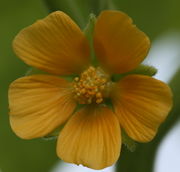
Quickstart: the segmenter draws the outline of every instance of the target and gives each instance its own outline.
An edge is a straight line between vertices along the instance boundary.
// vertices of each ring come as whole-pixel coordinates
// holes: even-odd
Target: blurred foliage
[[[155,39],[159,35],[169,30],[180,30],[180,24],[179,20],[180,16],[179,8],[180,4],[180,0],[135,0],[137,1],[129,0],[32,0],[28,1],[20,0],[0,0],[0,19],[1,23],[0,32],[0,101],[0,169],[4,172],[49,172],[51,168],[57,160],[55,149],[55,141],[45,141],[41,139],[37,139],[29,141],[23,140],[14,135],[9,125],[8,112],[8,102],[7,98],[8,86],[12,81],[24,75],[28,68],[25,64],[14,55],[11,45],[13,39],[20,30],[36,21],[36,20],[45,17],[50,12],[57,10],[62,10],[71,16],[79,25],[83,30],[88,20],[89,13],[99,14],[102,9],[117,9],[125,12],[133,18],[135,24],[145,32],[148,34],[151,40]],[[180,111],[178,104],[180,100],[178,93],[180,92],[179,87],[180,74],[177,74],[171,84],[175,97],[175,103],[174,108],[166,123],[162,126],[158,135],[154,141],[147,144],[143,144],[138,146],[136,153],[129,152],[124,148],[116,171],[133,172],[152,172],[146,169],[152,170],[152,165],[156,149],[158,144],[161,139],[167,132],[177,119],[177,115]],[[139,168],[135,170],[135,166]]]
[[[178,6],[180,5],[180,1],[178,0],[150,0],[152,1],[144,0],[135,0],[137,1],[129,0],[114,0],[115,5],[118,7],[117,9],[124,11],[130,16],[134,19],[135,24],[139,27],[146,33],[150,36],[151,39],[155,37],[159,34],[165,31],[175,29],[180,29],[180,23],[177,18],[180,16],[180,11],[179,13]]]
[[[147,33],[152,40],[155,37],[159,34],[168,30],[175,30],[180,29],[180,23],[178,19],[180,16],[179,8],[180,4],[180,0],[150,0],[152,1],[146,0],[135,0],[137,1],[129,0],[44,0],[50,12],[58,10],[62,10],[68,14],[83,28],[84,28],[88,20],[89,13],[93,13],[97,15],[99,14],[101,10],[108,9],[113,9],[120,10],[126,13],[133,18],[135,24],[140,28],[146,33]]]

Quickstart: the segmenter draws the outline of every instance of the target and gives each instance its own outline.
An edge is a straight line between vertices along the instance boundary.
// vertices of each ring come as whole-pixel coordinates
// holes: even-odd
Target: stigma
[[[88,69],[81,73],[79,77],[75,77],[74,80],[73,85],[75,96],[74,96],[78,103],[81,104],[89,104],[94,103],[98,104],[103,103],[105,96],[106,98],[106,93],[109,83],[109,75],[104,72],[100,67],[95,68],[95,67],[90,66]]]

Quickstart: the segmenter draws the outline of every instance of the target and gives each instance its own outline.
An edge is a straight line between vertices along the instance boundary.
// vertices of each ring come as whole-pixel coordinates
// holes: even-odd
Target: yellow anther
[[[88,70],[91,71],[95,71],[95,68],[91,66],[90,66]]]
[[[74,79],[76,82],[79,81],[79,77],[75,77]]]
[[[98,86],[94,86],[94,91],[97,92],[98,92]]]
[[[107,79],[103,78],[102,80],[101,78],[101,83],[103,83],[103,84],[107,82]]]
[[[79,88],[75,87],[75,90],[78,91],[79,91]]]
[[[85,97],[88,98],[92,95],[86,94],[85,93]]]
[[[77,92],[77,96],[80,96],[80,94],[81,93]]]
[[[83,94],[87,93],[86,92],[86,89],[84,87],[80,92]]]
[[[95,91],[96,89],[97,91],[97,86],[93,86],[95,85],[91,86],[91,88],[90,89]]]
[[[96,79],[96,83],[99,83],[101,80],[102,79],[98,78]]]
[[[89,77],[85,78],[90,81],[92,79]]]
[[[97,93],[96,94],[96,98],[102,98],[102,94],[99,92]]]
[[[102,102],[103,100],[104,99],[100,98],[96,100],[97,105],[98,104]]]
[[[95,95],[95,92],[91,91],[88,91],[88,94],[91,95]]]
[[[102,84],[99,88],[101,89],[99,90],[102,90],[106,87],[103,85]]]
[[[91,66],[89,68],[80,75],[80,77],[75,77],[74,80],[74,91],[76,100],[81,104],[88,104],[95,103],[99,104],[103,102],[103,98],[104,90],[108,81],[108,77],[107,74],[104,73],[102,69],[98,68],[95,68]]]

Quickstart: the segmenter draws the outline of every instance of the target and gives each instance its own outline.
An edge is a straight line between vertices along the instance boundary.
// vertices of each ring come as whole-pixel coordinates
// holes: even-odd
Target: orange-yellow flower
[[[112,80],[112,74],[120,74],[131,71],[137,67],[147,55],[150,45],[148,37],[135,26],[127,15],[118,11],[104,11],[98,16],[93,33],[93,44],[95,53],[99,62],[99,66],[95,66],[91,63],[90,50],[88,42],[85,35],[75,23],[63,12],[57,11],[21,31],[16,37],[13,43],[15,52],[26,64],[42,70],[49,73],[22,77],[14,81],[10,86],[9,93],[10,119],[11,127],[18,136],[25,139],[31,139],[46,136],[60,126],[65,125],[58,136],[57,147],[57,154],[63,160],[71,163],[80,164],[95,169],[101,169],[111,165],[116,162],[119,156],[121,147],[121,127],[125,130],[128,136],[139,142],[149,142],[155,135],[159,126],[165,119],[172,106],[172,96],[170,88],[164,83],[149,76],[134,74],[126,75],[116,82]],[[76,75],[71,82],[59,76],[72,75]],[[107,100],[111,100],[113,108],[110,108],[107,104]],[[83,104],[83,108],[77,109],[77,104]]]

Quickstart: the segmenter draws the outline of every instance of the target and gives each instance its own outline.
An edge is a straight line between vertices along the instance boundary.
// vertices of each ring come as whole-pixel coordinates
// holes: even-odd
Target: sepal
[[[140,64],[137,68],[129,72],[121,74],[114,74],[112,75],[112,79],[113,81],[117,81],[124,77],[128,75],[137,74],[141,75],[154,76],[157,72],[158,71],[155,67],[142,64]]]
[[[134,152],[136,150],[137,144],[134,140],[133,140],[126,134],[124,130],[123,129],[121,133],[122,135],[122,142],[127,148],[129,150],[132,152]]]

